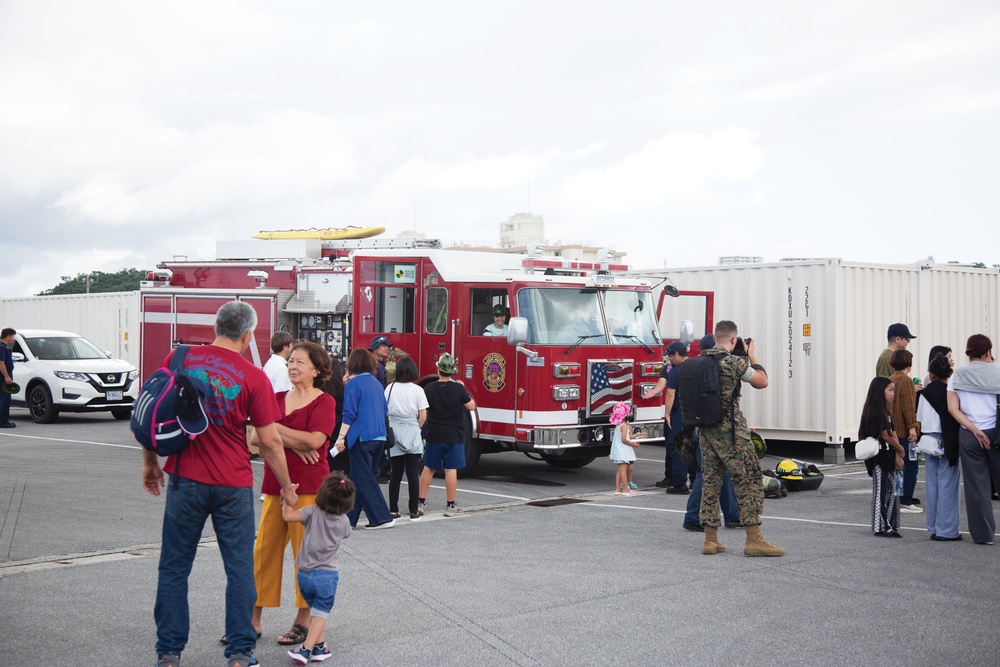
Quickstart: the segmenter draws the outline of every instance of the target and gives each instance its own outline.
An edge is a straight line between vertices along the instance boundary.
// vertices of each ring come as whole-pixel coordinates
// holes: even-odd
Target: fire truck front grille
[[[589,392],[588,397],[589,415],[594,416],[610,416],[614,405],[620,401],[632,401],[634,366],[632,360],[594,361],[589,363]]]

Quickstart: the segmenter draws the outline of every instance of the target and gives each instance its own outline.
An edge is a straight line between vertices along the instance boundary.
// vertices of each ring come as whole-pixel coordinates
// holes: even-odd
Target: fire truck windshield
[[[518,314],[529,321],[528,343],[543,345],[613,345],[624,346],[660,344],[651,293],[626,290],[612,290],[552,288],[527,288],[519,291],[517,296]]]

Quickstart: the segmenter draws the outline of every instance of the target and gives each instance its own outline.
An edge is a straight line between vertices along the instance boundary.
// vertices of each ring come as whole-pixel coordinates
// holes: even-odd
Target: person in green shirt
[[[894,323],[889,326],[887,332],[888,347],[881,352],[876,364],[876,376],[890,377],[894,371],[890,364],[891,354],[897,350],[904,349],[908,346],[909,341],[917,338],[909,330],[906,324],[900,323]]]

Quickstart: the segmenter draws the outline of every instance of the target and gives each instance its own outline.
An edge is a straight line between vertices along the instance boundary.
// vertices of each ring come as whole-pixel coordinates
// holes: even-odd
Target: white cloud
[[[312,195],[354,178],[357,171],[352,147],[341,125],[335,120],[301,112],[288,111],[262,116],[249,123],[215,123],[193,132],[169,129],[136,138],[129,155],[121,157],[121,171],[99,173],[59,195],[54,204],[80,221],[117,225],[132,223],[146,224],[193,216],[210,216],[232,208],[255,206]]]
[[[640,151],[626,156],[616,164],[570,176],[560,190],[548,199],[550,203],[579,217],[590,218],[643,211],[660,206],[719,206],[731,203],[724,195],[714,194],[711,187],[715,184],[751,179],[763,164],[763,152],[754,133],[738,127],[731,127],[708,135],[694,132],[671,133],[658,140],[647,142]]]
[[[375,53],[383,49],[390,32],[390,26],[382,22],[373,20],[363,20],[349,26],[347,29],[338,31],[333,35],[330,41],[331,48],[335,50],[358,48],[368,54]]]

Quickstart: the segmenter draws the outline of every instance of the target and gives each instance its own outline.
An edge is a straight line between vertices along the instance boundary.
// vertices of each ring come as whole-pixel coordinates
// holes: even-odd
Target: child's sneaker
[[[425,502],[419,502],[418,505],[418,509],[417,514],[422,517],[425,513]]]
[[[633,497],[637,494],[632,490],[630,488],[630,490],[624,493],[621,494],[624,496]]]
[[[635,483],[630,481],[629,483],[628,481],[628,488],[631,490],[637,490],[638,487],[637,486]]]
[[[292,660],[301,665],[305,665],[310,661],[312,653],[310,649],[301,646],[296,649],[289,650],[287,654]]]
[[[331,657],[331,651],[324,642],[322,642],[313,647],[310,659],[311,662],[321,662]]]
[[[180,654],[166,654],[164,655],[159,655],[156,667],[180,667]]]
[[[443,517],[452,517],[463,516],[464,510],[453,505],[446,507],[443,513]]]
[[[256,658],[251,655],[241,654],[233,654],[228,658],[227,667],[251,667],[259,665],[261,664]]]

